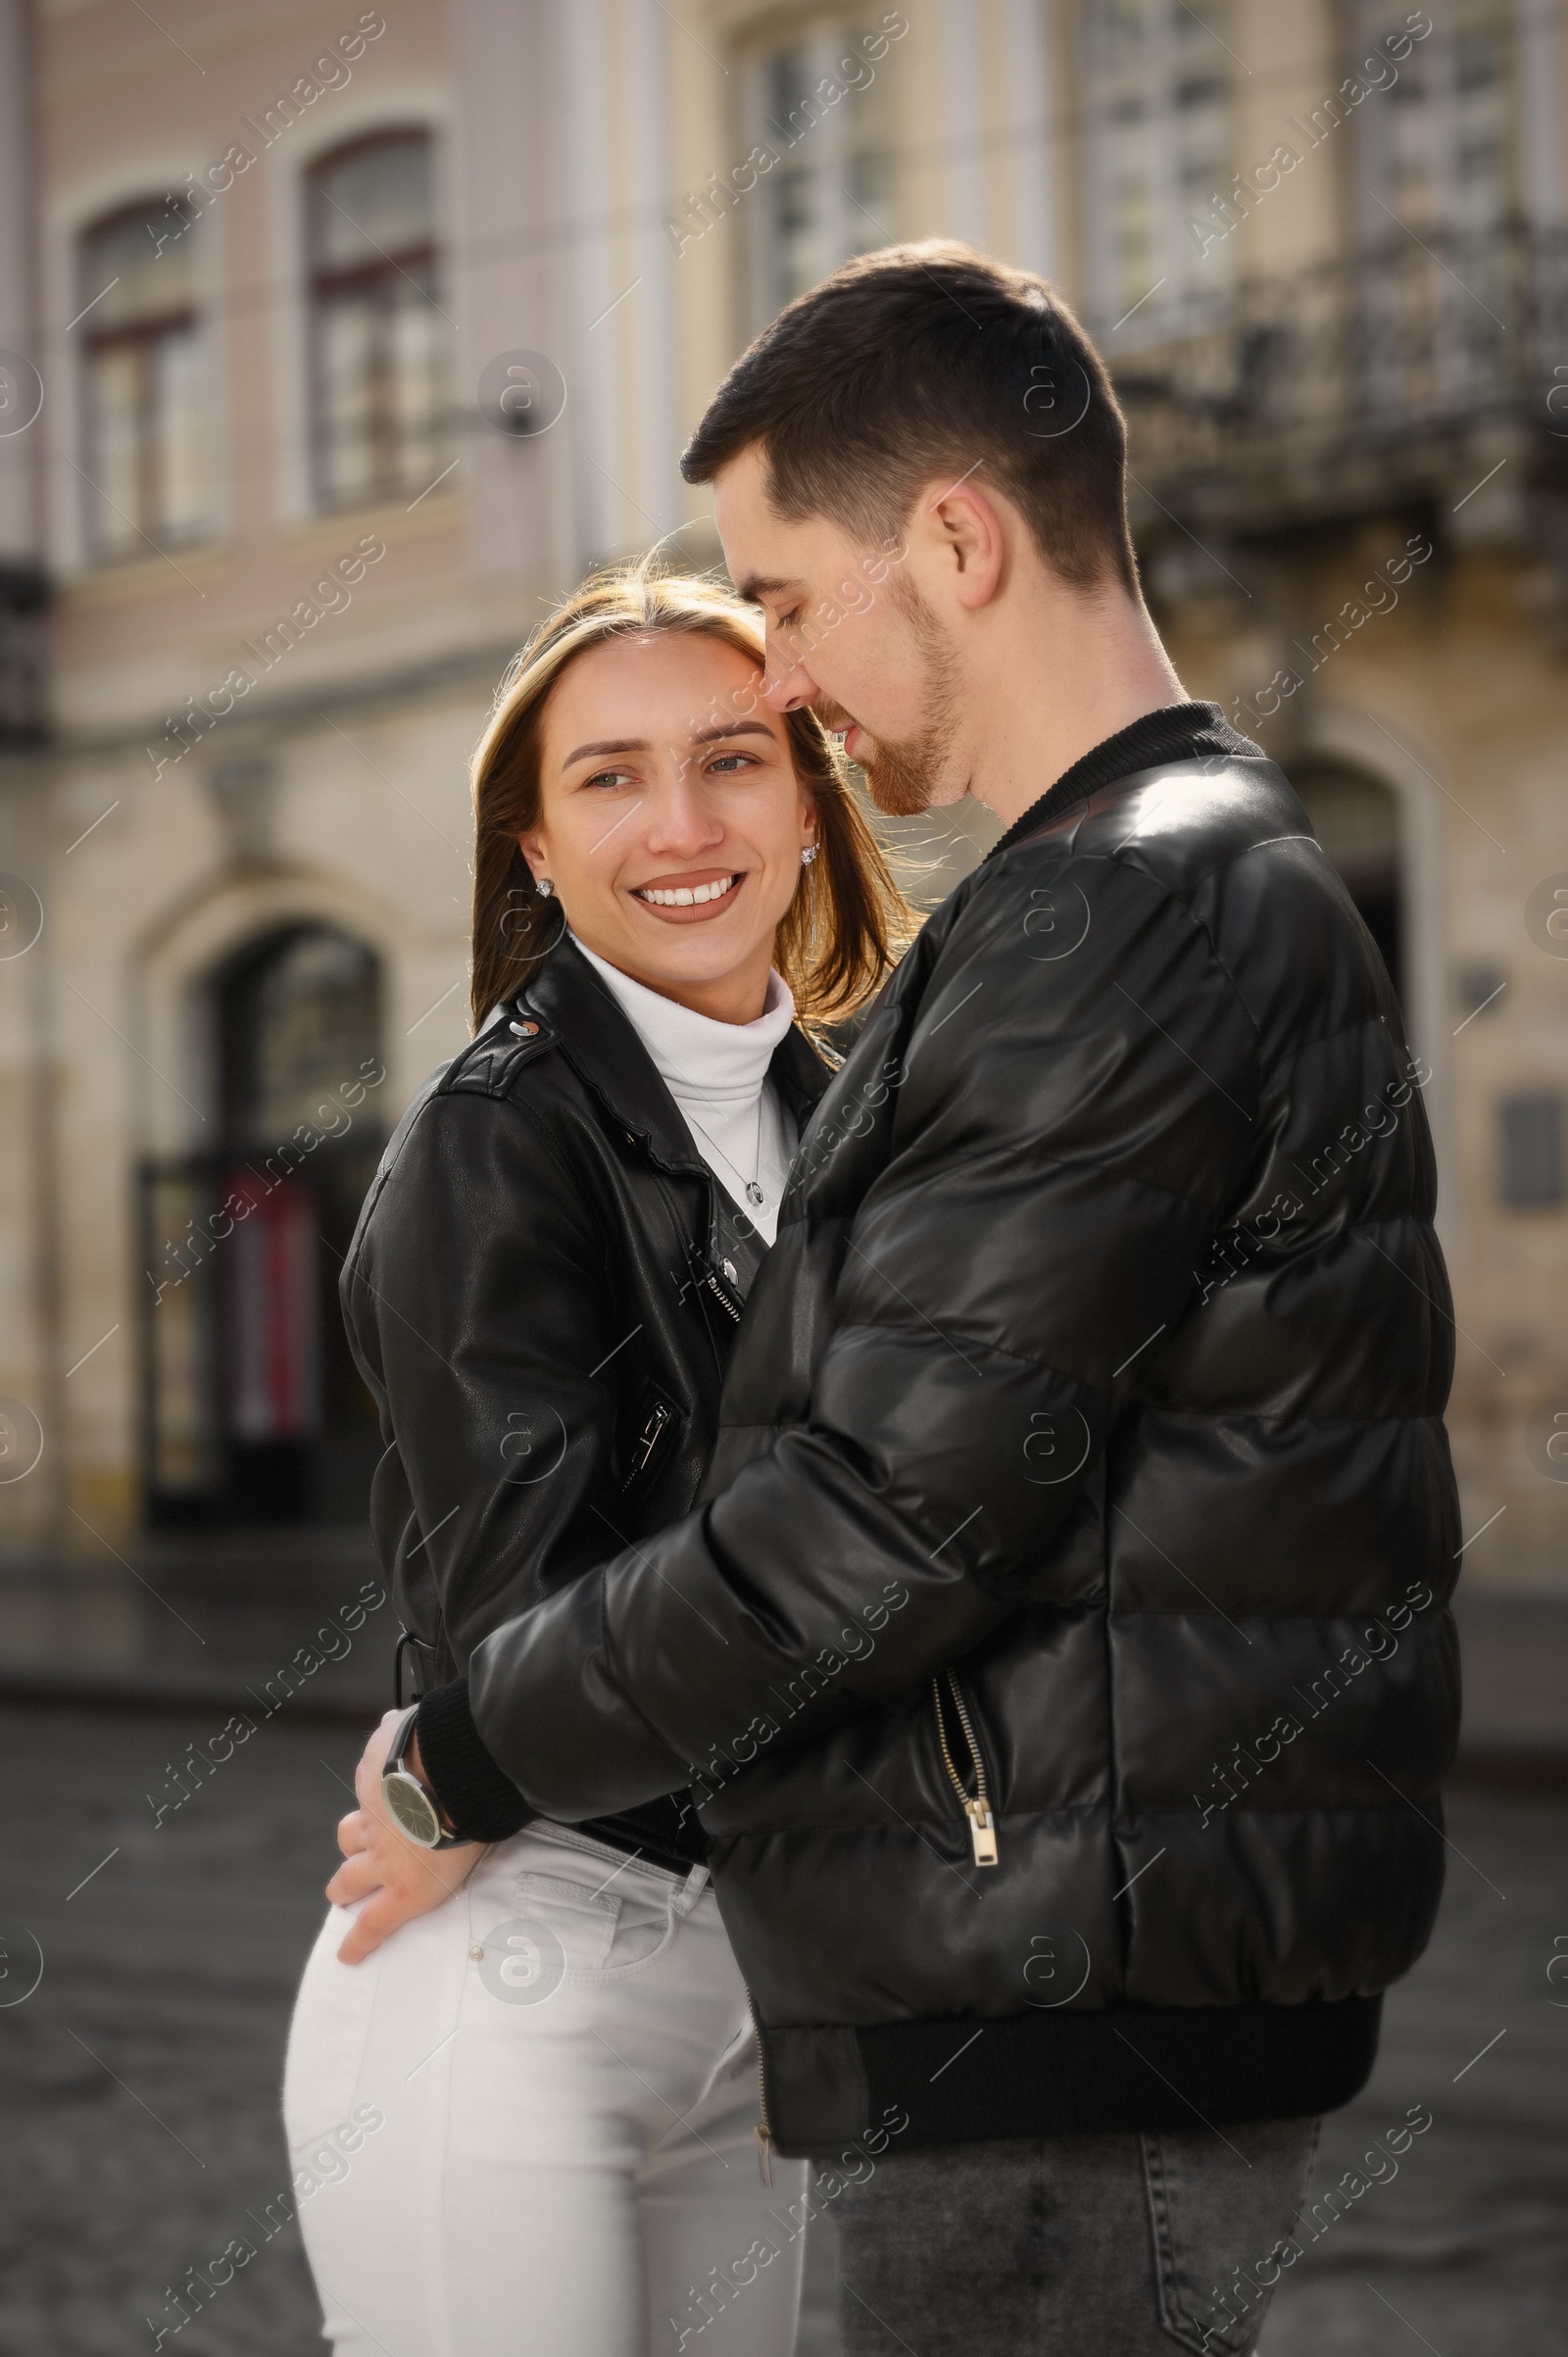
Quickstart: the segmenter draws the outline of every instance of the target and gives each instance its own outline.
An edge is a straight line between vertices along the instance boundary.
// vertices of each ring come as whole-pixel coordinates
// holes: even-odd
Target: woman
[[[473,1046],[423,1086],[388,1149],[344,1269],[344,1313],[388,1444],[372,1487],[372,1523],[424,1694],[455,1678],[492,1628],[694,1502],[712,1444],[722,1372],[749,1286],[773,1232],[794,1143],[827,1078],[804,1032],[851,1011],[889,966],[908,915],[849,792],[834,745],[809,713],[774,714],[761,700],[761,632],[747,608],[709,583],[634,571],[595,578],[536,632],[505,687],[474,762]],[[355,2357],[615,2357],[701,2340],[706,2357],[786,2357],[794,2342],[802,2165],[779,2162],[770,2188],[758,2166],[755,2046],[747,1999],[707,1881],[705,1837],[685,1794],[587,1827],[532,1822],[508,1783],[442,1787],[454,1811],[435,1849],[415,1848],[392,1827],[377,1777],[362,1768],[328,1917],[307,1969],[291,2036],[284,2103],[305,2235],[334,2347]],[[443,1733],[425,1705],[418,1738],[435,1765]]]

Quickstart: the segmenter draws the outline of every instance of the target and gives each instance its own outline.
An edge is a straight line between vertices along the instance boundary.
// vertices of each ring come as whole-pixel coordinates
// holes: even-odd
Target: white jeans
[[[466,1888],[352,1968],[335,1959],[352,1911],[329,1912],[305,1972],[290,2036],[283,2109],[303,2234],[336,2357],[789,2357],[796,2330],[807,2164],[773,2159],[773,2188],[763,2187],[758,2157],[756,2047],[740,1976],[703,1868],[683,1880],[564,1828],[536,1826],[487,1851]]]

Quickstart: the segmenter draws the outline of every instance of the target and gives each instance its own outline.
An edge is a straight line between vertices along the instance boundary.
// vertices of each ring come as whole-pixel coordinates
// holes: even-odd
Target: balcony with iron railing
[[[1293,273],[1243,280],[1222,312],[1152,328],[1137,351],[1120,360],[1114,334],[1103,339],[1129,424],[1135,514],[1161,511],[1188,527],[1248,535],[1462,493],[1500,452],[1515,457],[1538,488],[1568,479],[1568,236],[1510,226],[1480,236],[1396,240]]]

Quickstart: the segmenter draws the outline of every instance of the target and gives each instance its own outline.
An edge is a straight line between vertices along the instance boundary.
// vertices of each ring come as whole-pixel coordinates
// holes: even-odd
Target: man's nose
[[[763,699],[771,709],[783,713],[809,705],[821,696],[818,684],[803,663],[779,658],[774,654],[770,658],[762,688]]]

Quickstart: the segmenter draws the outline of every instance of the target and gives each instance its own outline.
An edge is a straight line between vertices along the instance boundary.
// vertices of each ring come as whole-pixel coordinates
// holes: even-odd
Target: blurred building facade
[[[466,1039],[466,759],[498,678],[546,602],[596,561],[662,539],[711,564],[707,498],[680,485],[677,453],[723,368],[776,309],[846,256],[901,237],[953,233],[1050,275],[1097,333],[1129,410],[1137,535],[1151,598],[1191,693],[1212,696],[1287,765],[1394,968],[1428,1084],[1458,1325],[1452,1428],[1477,1582],[1568,1590],[1568,58],[1557,0],[922,0],[860,12],[726,0],[410,0],[331,15],[271,0],[164,0],[157,19],[113,0],[0,0],[0,1544],[87,1553],[152,1525],[349,1522],[360,1514],[375,1435],[339,1337],[331,1282],[375,1154],[421,1074]],[[984,813],[965,812],[930,885],[960,873],[988,839]],[[1026,431],[1071,431],[1075,388],[1042,383]]]

